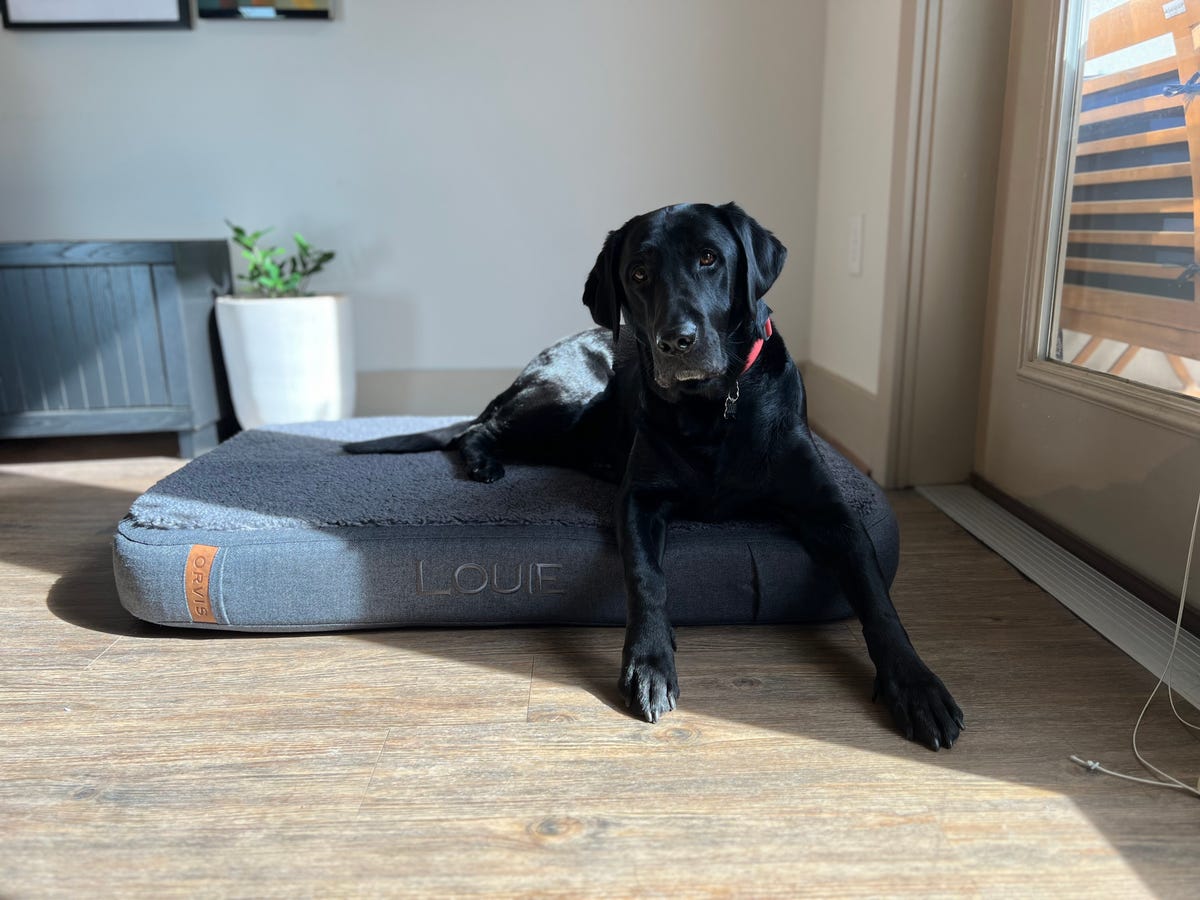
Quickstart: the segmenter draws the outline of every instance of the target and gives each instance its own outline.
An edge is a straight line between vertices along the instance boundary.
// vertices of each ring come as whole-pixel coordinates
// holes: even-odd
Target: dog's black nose
[[[658,348],[667,355],[684,354],[690,351],[695,344],[697,335],[696,326],[689,324],[665,330],[659,334],[657,341]]]

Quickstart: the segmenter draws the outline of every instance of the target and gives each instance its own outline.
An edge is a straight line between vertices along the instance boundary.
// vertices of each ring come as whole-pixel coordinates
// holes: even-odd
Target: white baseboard
[[[1157,677],[1167,662],[1174,630],[1173,622],[968,485],[918,486],[918,492],[1109,640]],[[1178,694],[1200,709],[1200,639],[1182,631],[1172,666],[1170,681]]]

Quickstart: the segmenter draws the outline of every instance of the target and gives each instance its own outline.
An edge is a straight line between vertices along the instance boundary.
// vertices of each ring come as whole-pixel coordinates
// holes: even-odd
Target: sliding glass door
[[[1200,0],[1018,0],[1014,14],[993,254],[981,423],[975,469],[986,481],[1171,594],[1178,591],[1194,500],[1200,488],[1200,262],[1200,65]]]

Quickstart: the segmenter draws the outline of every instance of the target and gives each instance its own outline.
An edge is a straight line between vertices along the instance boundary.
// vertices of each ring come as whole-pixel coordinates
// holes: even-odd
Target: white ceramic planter
[[[339,294],[302,297],[268,298],[217,297],[216,319],[235,412],[241,426],[246,429],[271,424],[344,418],[353,415],[355,384],[352,323],[349,297]]]

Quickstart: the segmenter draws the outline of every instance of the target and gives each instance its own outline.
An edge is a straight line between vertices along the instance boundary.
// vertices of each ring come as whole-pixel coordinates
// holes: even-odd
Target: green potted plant
[[[238,276],[246,290],[216,299],[216,317],[235,413],[243,429],[288,422],[343,418],[353,414],[355,382],[352,324],[349,298],[343,294],[308,293],[308,283],[336,254],[314,247],[299,234],[292,235],[297,251],[290,256],[285,249],[261,243],[271,229],[250,232],[227,221],[242,257],[248,262],[248,273]]]

